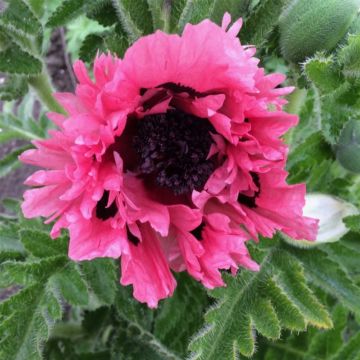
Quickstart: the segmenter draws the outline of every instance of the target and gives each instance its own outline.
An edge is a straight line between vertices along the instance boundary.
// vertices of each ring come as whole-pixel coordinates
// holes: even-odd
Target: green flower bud
[[[344,36],[355,18],[360,7],[360,0],[292,0],[283,12],[279,19],[280,33],[280,43],[283,55],[288,60],[292,62],[300,62],[313,55],[318,51],[333,49]]]
[[[354,120],[350,120],[345,126],[340,135],[339,141],[337,145],[337,149],[336,153],[337,159],[342,166],[348,170],[356,173],[360,173],[360,121]]]
[[[316,240],[315,242],[306,240],[295,240],[283,234],[283,237],[286,242],[297,247],[307,248],[306,247],[316,246],[320,244],[338,241],[344,235],[350,230],[344,224],[343,219],[348,216],[356,215],[360,212],[358,210],[354,205],[334,196],[316,193],[306,195],[306,204],[303,211],[304,216],[319,219],[319,228]]]

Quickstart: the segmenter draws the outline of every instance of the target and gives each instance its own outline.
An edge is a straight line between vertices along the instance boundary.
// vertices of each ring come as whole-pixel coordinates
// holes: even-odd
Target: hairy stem
[[[65,110],[61,106],[52,95],[54,91],[52,87],[49,79],[46,73],[44,72],[39,75],[31,77],[29,83],[33,89],[34,89],[42,103],[51,111],[59,113],[66,114]]]

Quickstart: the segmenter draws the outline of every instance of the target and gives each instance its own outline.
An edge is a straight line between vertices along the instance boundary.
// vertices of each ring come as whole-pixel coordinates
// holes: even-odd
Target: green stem
[[[59,113],[66,114],[65,110],[61,106],[52,95],[54,91],[48,78],[47,74],[43,72],[39,75],[34,76],[30,78],[29,83],[36,92],[39,98],[46,107],[51,111]]]
[[[163,29],[164,32],[166,33],[170,33],[170,22],[171,6],[171,2],[168,0],[164,0],[162,10]]]

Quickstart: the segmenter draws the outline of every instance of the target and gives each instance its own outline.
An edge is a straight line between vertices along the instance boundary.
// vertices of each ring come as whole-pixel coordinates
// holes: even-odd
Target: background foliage
[[[0,359],[14,360],[51,359],[87,360],[94,359],[196,359],[201,360],[242,359],[341,360],[360,359],[360,216],[354,216],[345,220],[350,232],[337,242],[310,249],[295,248],[283,241],[279,233],[274,239],[264,239],[250,250],[262,267],[259,273],[241,270],[235,278],[224,273],[227,287],[208,292],[185,274],[179,274],[178,287],[173,297],[162,302],[157,310],[150,310],[132,299],[131,289],[120,287],[118,263],[110,259],[73,263],[67,257],[67,234],[53,242],[48,235],[49,228],[38,220],[25,220],[19,211],[18,200],[6,200],[0,219],[0,284],[2,300],[0,304]],[[344,170],[359,163],[360,138],[347,139],[344,128],[358,126],[360,118],[360,22],[355,11],[350,12],[344,7],[358,5],[356,1],[345,1],[340,9],[347,22],[335,35],[337,41],[326,49],[323,42],[307,43],[313,22],[293,23],[291,9],[296,5],[307,17],[319,10],[320,1],[312,0],[307,2],[287,0],[60,0],[9,0],[0,4],[0,99],[4,101],[0,122],[0,144],[16,140],[19,146],[0,160],[0,176],[4,176],[20,166],[17,157],[33,140],[46,137],[50,125],[45,114],[47,110],[63,111],[51,96],[52,86],[46,63],[46,56],[52,31],[59,28],[64,34],[68,57],[73,60],[79,57],[90,65],[97,51],[109,51],[122,57],[128,46],[138,38],[160,28],[172,33],[181,32],[187,22],[196,23],[207,17],[220,24],[224,11],[230,12],[234,18],[243,17],[244,25],[240,35],[242,43],[256,44],[262,65],[269,71],[279,71],[288,74],[288,83],[299,87],[289,98],[288,111],[301,115],[300,125],[285,136],[291,150],[288,165],[290,182],[307,182],[308,190],[336,195],[360,207],[360,182],[357,174]],[[289,42],[299,44],[294,54]],[[327,5],[336,7],[339,2],[331,0]],[[43,102],[39,108],[36,98]]]

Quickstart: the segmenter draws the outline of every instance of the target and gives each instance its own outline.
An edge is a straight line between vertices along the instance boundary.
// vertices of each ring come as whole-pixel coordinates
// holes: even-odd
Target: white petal
[[[311,242],[306,240],[295,240],[285,236],[284,237],[286,241],[294,245],[303,246],[309,246],[338,241],[342,237],[350,230],[344,224],[343,219],[348,216],[359,214],[359,210],[352,204],[334,196],[318,193],[306,194],[306,203],[303,212],[304,216],[319,219],[319,231],[315,242]]]

